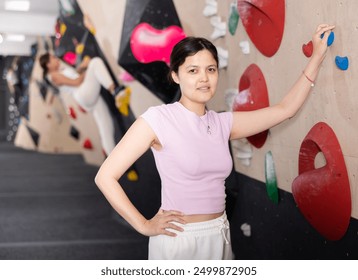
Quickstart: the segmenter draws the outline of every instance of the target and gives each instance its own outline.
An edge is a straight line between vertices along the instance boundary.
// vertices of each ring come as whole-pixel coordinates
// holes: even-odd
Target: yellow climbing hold
[[[134,170],[132,170],[128,172],[127,176],[128,180],[133,181],[137,181],[138,179],[138,175],[136,171]]]
[[[66,33],[67,27],[64,23],[61,23],[60,26],[60,34],[63,35],[64,35],[65,31]]]
[[[78,54],[82,54],[84,49],[84,44],[79,43],[76,47],[76,53]]]
[[[128,87],[126,87],[124,91],[120,93],[116,96],[115,101],[116,106],[122,115],[127,116],[128,116],[129,112],[129,105],[130,101],[131,89]]]
[[[91,34],[95,35],[96,33],[96,29],[94,27],[90,27],[90,29],[89,30]]]

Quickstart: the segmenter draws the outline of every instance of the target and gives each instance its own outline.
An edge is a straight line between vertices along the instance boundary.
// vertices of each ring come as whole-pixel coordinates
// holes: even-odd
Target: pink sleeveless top
[[[179,102],[149,108],[141,117],[150,125],[163,147],[159,151],[152,148],[156,164],[162,183],[162,201],[161,210],[175,210],[180,211],[187,215],[194,214],[205,214],[218,213],[225,210],[225,181],[232,169],[232,160],[229,148],[229,140],[232,124],[232,112],[217,113],[209,110],[204,116],[199,116],[187,109]],[[211,129],[208,134],[208,125]]]

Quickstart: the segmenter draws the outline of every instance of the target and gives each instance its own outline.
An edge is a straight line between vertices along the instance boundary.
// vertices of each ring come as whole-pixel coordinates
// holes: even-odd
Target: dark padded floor
[[[98,167],[86,164],[80,155],[54,155],[28,151],[15,147],[10,143],[0,142],[0,259],[22,259],[26,260],[33,259],[131,259],[147,259],[147,238],[137,233],[122,220],[112,209],[95,185],[94,180]]]

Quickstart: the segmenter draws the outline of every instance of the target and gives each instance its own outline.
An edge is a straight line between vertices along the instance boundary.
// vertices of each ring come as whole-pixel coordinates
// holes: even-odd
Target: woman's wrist
[[[320,68],[322,62],[323,61],[316,57],[312,57],[307,65],[303,70],[303,74],[307,80],[311,82],[312,84],[315,81]]]
[[[136,225],[134,227],[137,231],[138,232],[143,235],[147,235],[146,232],[146,228],[148,221],[148,220],[143,217],[140,222]]]
[[[315,85],[315,81],[308,76],[303,69],[302,73],[305,78],[311,83],[311,87],[314,87]]]

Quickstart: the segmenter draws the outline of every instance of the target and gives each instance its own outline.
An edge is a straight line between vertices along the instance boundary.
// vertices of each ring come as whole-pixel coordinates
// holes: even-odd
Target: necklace
[[[207,132],[210,136],[211,134],[211,129],[209,125],[207,127]]]
[[[205,114],[203,116],[199,116],[197,115],[202,123],[203,123],[206,128],[207,134],[211,135],[211,129],[209,121],[209,114],[207,113],[209,113],[205,108]],[[188,109],[179,101],[180,102],[176,102],[182,106],[182,108],[186,109],[186,111],[191,111]],[[206,120],[206,124],[204,121],[202,117],[204,117],[205,115]],[[193,113],[192,110],[191,113]]]
[[[205,127],[206,125],[207,130],[207,134],[211,135],[211,128],[209,122],[209,118],[208,111],[204,111],[206,112],[205,117],[206,115],[206,122],[207,122],[206,124],[202,118],[199,119],[204,123]]]

